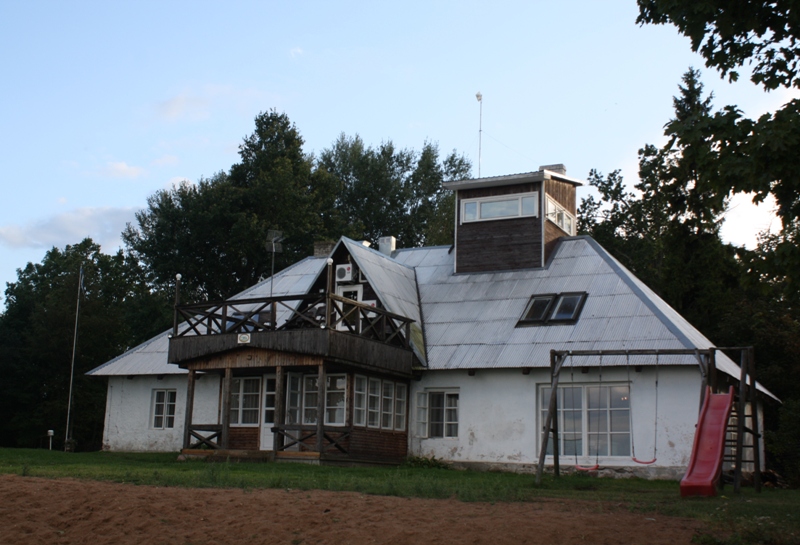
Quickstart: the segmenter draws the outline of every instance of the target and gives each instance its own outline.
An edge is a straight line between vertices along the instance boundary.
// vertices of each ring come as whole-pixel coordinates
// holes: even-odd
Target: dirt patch
[[[362,495],[358,493],[317,491],[166,488],[65,479],[57,480],[7,475],[0,476],[0,544],[58,543],[95,545],[152,543],[191,544],[259,543],[280,544],[491,544],[623,544],[640,543],[676,545],[689,543],[699,523],[691,520],[633,513],[618,505],[575,501],[547,500],[525,503],[466,503],[455,500],[431,500]]]

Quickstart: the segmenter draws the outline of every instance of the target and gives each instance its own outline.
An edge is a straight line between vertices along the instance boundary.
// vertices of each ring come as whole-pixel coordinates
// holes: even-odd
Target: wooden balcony
[[[411,319],[332,294],[307,295],[266,297],[176,306],[173,332],[169,346],[168,361],[184,368],[199,370],[251,367],[270,367],[300,365],[316,365],[322,360],[336,362],[356,367],[379,370],[406,377],[411,375],[413,356],[409,343]]]

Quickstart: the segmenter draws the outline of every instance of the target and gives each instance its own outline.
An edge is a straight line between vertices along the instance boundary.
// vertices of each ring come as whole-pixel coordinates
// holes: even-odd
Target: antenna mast
[[[482,129],[482,94],[480,91],[476,93],[476,98],[479,103],[479,145],[478,168],[478,178],[482,177],[481,176],[481,151]]]

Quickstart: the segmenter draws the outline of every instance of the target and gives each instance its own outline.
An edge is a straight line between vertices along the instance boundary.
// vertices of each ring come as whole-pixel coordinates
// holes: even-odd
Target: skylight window
[[[517,325],[532,325],[565,324],[574,323],[578,320],[587,296],[586,292],[572,292],[570,293],[533,295]]]

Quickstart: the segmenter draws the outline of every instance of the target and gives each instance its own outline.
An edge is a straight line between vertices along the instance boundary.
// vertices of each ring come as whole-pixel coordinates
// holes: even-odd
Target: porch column
[[[190,435],[193,415],[193,404],[195,387],[196,371],[191,368],[188,375],[185,417],[183,441],[183,449],[189,449],[191,442],[191,433]]]
[[[285,391],[283,367],[279,365],[276,368],[275,408],[274,415],[274,428],[279,429],[285,424],[285,415],[284,417],[285,406],[284,395]],[[284,437],[281,432],[273,432],[273,452],[277,454],[282,448],[284,444]]]
[[[324,362],[318,366],[318,391],[317,414],[317,420],[316,449],[321,455],[323,451],[324,435],[324,426],[325,416],[324,412],[325,406],[325,384],[326,382]]]
[[[222,405],[222,409],[221,422],[222,426],[221,439],[221,443],[220,447],[223,449],[229,449],[229,435],[230,413],[230,400],[232,373],[232,369],[229,367],[225,369],[225,373],[223,378]]]

